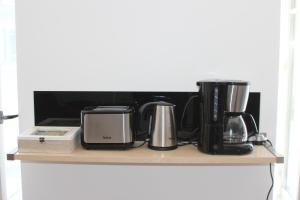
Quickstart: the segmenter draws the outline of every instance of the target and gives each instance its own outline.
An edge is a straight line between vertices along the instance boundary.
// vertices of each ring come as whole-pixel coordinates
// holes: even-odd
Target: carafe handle
[[[248,138],[258,133],[258,129],[255,121],[253,116],[249,113],[243,113],[242,115],[245,120],[245,116],[246,118],[246,120],[245,121],[247,125],[249,124],[250,124],[250,132],[248,127],[248,126],[247,126]]]

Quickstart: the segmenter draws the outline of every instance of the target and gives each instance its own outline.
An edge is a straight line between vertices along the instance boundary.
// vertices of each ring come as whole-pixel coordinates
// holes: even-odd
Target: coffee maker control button
[[[217,122],[217,114],[215,112],[213,116],[215,122],[216,120]]]
[[[214,89],[214,93],[213,108],[213,120],[216,121],[217,121],[218,115],[218,92],[219,94],[218,88],[216,88]]]

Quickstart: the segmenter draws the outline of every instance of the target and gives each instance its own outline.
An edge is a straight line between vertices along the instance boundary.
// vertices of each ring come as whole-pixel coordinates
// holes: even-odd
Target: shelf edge
[[[18,152],[18,148],[16,148],[14,149],[7,154],[7,160],[14,161],[12,160],[16,160],[15,156]]]

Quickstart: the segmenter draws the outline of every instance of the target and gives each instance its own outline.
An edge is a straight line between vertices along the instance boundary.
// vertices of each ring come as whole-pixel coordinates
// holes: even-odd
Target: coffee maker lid
[[[209,80],[198,81],[197,84],[199,86],[203,83],[211,83],[220,84],[235,85],[246,85],[244,86],[250,85],[250,82],[241,80],[230,80],[214,79],[207,79]]]

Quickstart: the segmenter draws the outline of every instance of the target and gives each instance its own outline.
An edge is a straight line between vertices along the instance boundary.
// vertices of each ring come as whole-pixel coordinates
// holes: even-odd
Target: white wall
[[[37,0],[16,1],[17,44],[19,93],[20,131],[33,126],[33,90],[73,90],[100,91],[104,90],[151,91],[197,91],[196,81],[209,78],[224,78],[248,80],[252,82],[252,91],[262,91],[261,118],[261,130],[268,132],[271,139],[275,138],[276,109],[279,37],[280,0],[272,0],[211,0],[207,1],[189,0],[113,0],[107,1],[101,0],[71,1],[53,0],[49,1]],[[39,193],[47,193],[51,196],[42,199],[53,199],[48,191],[57,189],[56,195],[62,199],[68,199],[68,194],[54,185],[58,181],[75,194],[71,196],[78,200],[83,191],[92,200],[97,195],[108,195],[110,189],[91,192],[90,185],[100,185],[117,179],[116,173],[130,174],[130,183],[144,192],[144,187],[154,191],[161,186],[145,182],[145,185],[138,184],[141,174],[145,179],[152,178],[145,173],[154,170],[154,167],[130,167],[74,165],[49,165],[29,163],[22,163],[24,200],[40,199]],[[236,191],[236,198],[227,194],[228,199],[239,199],[246,190],[248,196],[242,199],[264,199],[270,182],[266,166],[254,167],[201,167],[197,168],[181,167],[156,167],[154,178],[166,177],[166,172],[175,177],[178,172],[182,179],[185,172],[189,171],[183,190],[187,190],[191,184],[196,191],[196,185],[204,185],[208,181],[218,182],[216,188],[210,187],[188,195],[198,197],[203,192],[203,199],[219,199],[234,187]],[[165,180],[166,191],[178,190],[178,183],[171,180]],[[89,184],[84,184],[82,190],[70,190],[77,185],[74,180],[84,179]],[[168,197],[169,193],[161,193],[159,198]],[[43,177],[38,172],[42,170],[46,172]],[[246,181],[257,180],[257,185]],[[124,187],[120,181],[116,188]],[[173,195],[173,199],[180,199],[180,196]],[[256,194],[250,194],[254,186]],[[191,176],[195,171],[197,179]],[[240,173],[232,178],[236,171]],[[214,192],[216,189],[224,192]],[[50,172],[55,168],[55,173]]]

